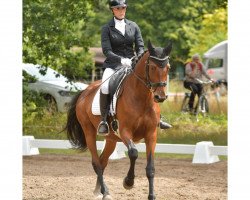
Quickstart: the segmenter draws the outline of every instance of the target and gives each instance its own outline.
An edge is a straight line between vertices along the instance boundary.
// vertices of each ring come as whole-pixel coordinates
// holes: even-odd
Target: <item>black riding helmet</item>
[[[110,10],[111,8],[120,7],[127,7],[127,3],[126,0],[110,0],[109,3]]]

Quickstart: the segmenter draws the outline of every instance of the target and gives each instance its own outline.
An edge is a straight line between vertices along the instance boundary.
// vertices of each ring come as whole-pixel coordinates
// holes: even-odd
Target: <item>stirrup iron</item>
[[[98,129],[97,134],[97,135],[104,136],[105,136],[109,135],[110,131],[109,130],[109,126],[107,122],[105,121],[101,121],[99,125],[98,126],[97,131]],[[100,126],[106,126],[107,128],[107,132],[106,133],[104,132],[105,133],[99,132]]]

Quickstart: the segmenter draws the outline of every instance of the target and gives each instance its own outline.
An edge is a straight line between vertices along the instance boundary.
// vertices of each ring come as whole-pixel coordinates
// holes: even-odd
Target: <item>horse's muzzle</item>
[[[168,95],[164,96],[166,95],[162,96],[158,95],[154,95],[154,100],[159,103],[163,102],[164,101],[168,98]]]

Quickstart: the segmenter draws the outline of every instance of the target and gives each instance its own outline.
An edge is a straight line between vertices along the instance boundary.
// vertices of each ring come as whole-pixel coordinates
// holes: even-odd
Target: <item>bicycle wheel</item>
[[[203,113],[201,114],[205,115],[209,112],[209,108],[208,101],[204,95],[202,95],[199,99],[199,103],[198,110],[199,108],[198,112]]]
[[[185,93],[185,96],[183,100],[181,108],[181,112],[189,112],[189,107],[188,103],[190,98],[190,93]]]

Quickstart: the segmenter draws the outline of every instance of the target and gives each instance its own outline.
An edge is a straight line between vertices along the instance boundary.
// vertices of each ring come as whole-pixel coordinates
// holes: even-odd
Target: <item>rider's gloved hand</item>
[[[122,58],[121,60],[121,64],[126,67],[131,67],[132,61],[128,58]]]
[[[217,82],[213,79],[209,79],[214,83]]]

